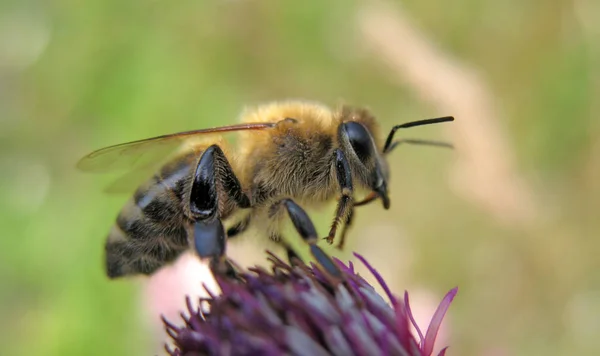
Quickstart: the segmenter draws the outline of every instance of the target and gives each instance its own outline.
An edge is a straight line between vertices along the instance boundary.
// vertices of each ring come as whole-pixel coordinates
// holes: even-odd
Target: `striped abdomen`
[[[186,202],[194,168],[197,162],[195,154],[189,154],[166,165],[156,174],[136,190],[133,196],[122,209],[108,236],[106,244],[106,267],[107,275],[112,278],[134,274],[151,274],[165,264],[173,261],[188,248],[188,242],[186,228],[191,222],[186,216]]]

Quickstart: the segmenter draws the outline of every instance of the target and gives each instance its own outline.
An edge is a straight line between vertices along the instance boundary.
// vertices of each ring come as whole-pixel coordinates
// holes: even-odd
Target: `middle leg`
[[[318,239],[317,233],[313,223],[305,211],[296,203],[290,199],[282,199],[271,206],[269,214],[272,218],[277,213],[279,209],[284,208],[287,212],[296,230],[302,238],[309,246],[311,253],[318,263],[330,274],[337,277],[341,277],[341,272],[337,266],[329,256],[317,245]],[[286,247],[289,256],[290,252],[297,256],[294,251]]]
[[[248,215],[227,229],[227,238],[230,238],[235,237],[244,232],[247,230],[250,224],[251,220],[251,214],[248,214]]]

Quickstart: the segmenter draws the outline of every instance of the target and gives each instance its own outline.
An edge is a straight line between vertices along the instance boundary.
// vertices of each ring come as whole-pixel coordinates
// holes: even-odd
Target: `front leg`
[[[354,220],[356,212],[354,208],[367,205],[375,201],[379,197],[376,193],[372,192],[362,200],[353,203],[353,209],[350,210],[348,214],[344,225],[343,226],[338,244],[336,247],[341,250],[343,250],[347,234]]]
[[[351,218],[354,206],[353,197],[353,185],[351,172],[349,163],[343,152],[339,148],[335,150],[334,155],[336,174],[337,181],[340,187],[341,197],[338,201],[337,206],[336,213],[328,235],[325,239],[326,239],[329,244],[332,244],[339,226],[342,222],[347,223]]]

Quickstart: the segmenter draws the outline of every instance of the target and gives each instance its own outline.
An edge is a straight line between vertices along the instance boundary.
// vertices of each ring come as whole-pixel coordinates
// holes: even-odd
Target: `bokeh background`
[[[360,209],[346,251],[336,255],[350,260],[350,251],[359,251],[377,266],[398,293],[410,290],[413,303],[437,302],[455,284],[461,288],[447,318],[444,342],[451,345],[449,355],[537,355],[594,354],[600,352],[600,221],[600,75],[600,4],[594,0],[516,1],[288,1],[46,1],[0,1],[0,221],[0,355],[144,355],[160,352],[162,334],[156,313],[176,313],[185,285],[196,281],[178,277],[186,265],[152,280],[108,281],[103,274],[102,253],[105,236],[126,196],[102,194],[111,177],[83,175],[73,168],[78,158],[94,148],[160,134],[233,123],[244,106],[283,98],[306,98],[334,105],[344,102],[371,107],[386,129],[396,123],[453,114],[457,122],[400,132],[403,136],[453,141],[456,150],[401,146],[390,159],[392,209],[384,212],[379,203]],[[329,212],[314,215],[323,235],[329,222]],[[263,257],[238,246],[232,250],[239,255]],[[248,246],[260,252],[266,245],[253,241]]]

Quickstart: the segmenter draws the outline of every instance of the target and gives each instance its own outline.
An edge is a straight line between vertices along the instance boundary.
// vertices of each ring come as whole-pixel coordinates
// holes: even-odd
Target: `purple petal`
[[[446,294],[433,316],[427,331],[424,344],[422,349],[425,355],[429,356],[433,352],[434,344],[436,338],[443,319],[452,301],[456,295],[458,291],[458,287],[455,287]]]
[[[438,354],[438,356],[445,356],[446,352],[446,351],[448,348],[449,347],[444,347]]]
[[[417,323],[412,314],[411,308],[410,308],[408,292],[406,291],[405,290],[404,299],[405,306],[407,314],[407,315],[410,321],[415,328],[419,336],[419,343],[422,347],[422,345],[424,341],[424,337]]]
[[[387,303],[374,289],[366,287],[360,287],[360,293],[362,297],[362,300],[365,305],[366,309],[370,311],[374,315],[383,323],[389,328],[394,328],[395,324],[395,315],[393,311]]]
[[[378,282],[384,290],[385,291],[393,306],[397,305],[397,300],[387,285],[382,277],[366,260],[366,259],[357,253],[354,253],[354,256],[358,258],[367,268],[374,275]]]
[[[293,353],[297,355],[306,355],[323,356],[327,356],[330,354],[318,344],[305,333],[299,329],[293,326],[285,326],[286,343]]]
[[[354,320],[344,327],[349,339],[354,345],[360,355],[376,355],[381,354],[380,350],[377,344],[370,334],[366,332],[364,324],[358,319],[354,319]]]
[[[341,317],[332,303],[332,299],[326,294],[322,293],[314,287],[313,289],[300,293],[298,296],[300,301],[304,304],[304,308],[311,311],[311,315],[317,314],[324,319],[330,324],[337,324],[341,322]]]
[[[204,349],[209,346],[209,342],[210,342],[206,336],[198,332],[187,329],[179,332],[178,337],[178,346],[179,346],[185,349]]]
[[[404,303],[398,303],[395,309],[397,330],[397,337],[399,341],[404,349],[409,350],[410,355],[420,355],[419,346],[412,333],[409,328],[409,321],[407,316],[406,309]]]
[[[384,342],[387,344],[386,347],[388,351],[388,354],[392,355],[409,356],[411,356],[410,355],[406,349],[401,345],[397,338],[397,336],[391,333],[387,333],[385,336]]]
[[[345,356],[351,356],[355,355],[350,345],[344,336],[344,335],[338,326],[331,326],[324,330],[324,335],[325,341],[328,347],[334,355]]]
[[[341,280],[330,276],[316,265],[297,264],[291,267],[270,253],[271,269],[255,267],[239,273],[235,281],[216,277],[221,293],[200,300],[201,307],[192,306],[191,300],[185,300],[189,316],[182,314],[183,326],[179,327],[163,319],[165,329],[174,342],[175,350],[166,349],[171,356],[194,355],[238,354],[243,355],[256,354],[272,356],[308,354],[315,355],[387,355],[424,356],[423,347],[431,353],[441,320],[457,290],[451,291],[444,299],[434,315],[426,336],[422,335],[412,316],[407,294],[404,301],[393,295],[381,276],[361,255],[355,254],[380,284],[387,296],[380,295],[371,284],[356,272],[351,262],[346,265],[338,259],[332,259],[341,276]],[[421,337],[421,346],[410,329],[411,321],[415,325]],[[445,348],[439,355],[444,356]]]

